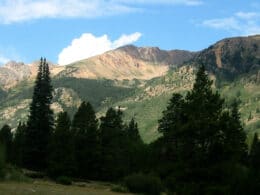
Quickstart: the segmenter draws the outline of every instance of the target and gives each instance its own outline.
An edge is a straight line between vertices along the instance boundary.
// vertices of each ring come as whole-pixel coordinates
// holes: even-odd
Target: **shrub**
[[[22,170],[22,169],[16,167],[12,165],[8,164],[7,166],[6,164],[6,169],[5,169],[6,171],[5,180],[13,181],[26,182],[31,181],[31,179],[24,174]]]
[[[56,180],[57,183],[65,185],[71,185],[72,183],[72,182],[71,178],[70,178],[66,176],[59,176]]]
[[[112,187],[111,190],[111,191],[116,192],[127,193],[128,191],[126,187],[120,185],[116,185]]]
[[[162,190],[162,184],[160,178],[150,175],[145,175],[140,173],[138,174],[133,174],[125,178],[125,184],[129,191],[135,193],[142,193],[152,195],[159,195]]]

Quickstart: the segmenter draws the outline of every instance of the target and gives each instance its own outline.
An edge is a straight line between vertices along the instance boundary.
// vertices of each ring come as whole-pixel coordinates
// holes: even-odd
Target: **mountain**
[[[5,66],[0,67],[0,87],[5,88],[3,89],[8,89],[15,86],[19,83],[25,80],[30,80],[34,79],[37,73],[38,67],[38,63],[37,61],[33,63],[29,64],[25,64],[21,62],[20,62],[11,61],[4,65]],[[50,70],[52,74],[53,77],[65,68],[61,66],[56,66],[50,63]]]
[[[58,76],[63,77],[87,78],[92,79],[101,79],[101,78],[122,80],[127,79],[129,80],[134,79],[142,79],[147,80],[156,77],[160,76],[165,75],[168,70],[170,66],[177,66],[181,65],[185,61],[190,60],[194,55],[194,53],[186,51],[176,50],[169,51],[161,50],[155,47],[143,47],[139,48],[131,45],[125,46],[112,51],[107,52],[103,54],[73,63],[66,66],[64,70],[59,73]]]
[[[136,47],[131,45],[122,47],[91,58],[83,60],[64,66],[51,65],[52,81],[54,88],[54,97],[52,107],[56,113],[63,110],[69,111],[71,117],[82,100],[91,102],[98,113],[98,117],[102,116],[109,107],[121,107],[126,121],[134,117],[139,124],[141,136],[146,142],[150,142],[158,137],[157,124],[162,112],[166,108],[167,103],[173,92],[176,92],[184,94],[192,88],[197,68],[199,65],[204,64],[209,72],[210,77],[214,82],[213,87],[220,91],[221,95],[225,97],[227,105],[231,103],[234,98],[240,98],[240,106],[241,118],[249,135],[256,131],[260,132],[260,63],[259,46],[260,35],[255,36],[231,38],[222,40],[206,49],[199,52],[192,52],[177,50],[165,51],[155,47]],[[16,126],[19,120],[26,121],[28,110],[28,106],[31,100],[34,78],[37,71],[37,63],[27,65],[20,63],[11,62],[0,68],[0,126],[7,123],[14,127]]]
[[[226,78],[233,78],[240,74],[248,73],[249,72],[259,70],[260,66],[260,35],[254,35],[256,36],[243,37],[227,38],[220,41],[211,46],[206,49],[199,52],[197,54],[191,61],[196,64],[204,64],[207,68],[215,73],[221,74]]]
[[[64,66],[60,66],[49,63],[52,76],[63,77],[85,78],[92,79],[115,79],[119,80],[130,79],[149,79],[166,74],[170,66],[179,66],[185,61],[191,60],[195,53],[187,51],[177,50],[168,51],[162,50],[156,47],[137,47],[129,45],[105,53],[100,55],[83,60]],[[30,64],[25,64],[21,62],[10,61],[0,68],[0,87],[7,89],[13,87],[23,80],[33,80],[37,73],[38,65],[37,61]]]

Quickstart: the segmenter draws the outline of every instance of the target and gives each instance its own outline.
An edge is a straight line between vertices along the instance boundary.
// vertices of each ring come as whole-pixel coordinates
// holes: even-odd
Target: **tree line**
[[[173,94],[162,117],[158,122],[158,130],[161,134],[160,138],[149,144],[144,144],[139,134],[138,126],[133,118],[128,124],[123,121],[123,112],[119,109],[109,108],[104,116],[98,119],[92,105],[88,102],[82,102],[71,120],[67,112],[62,112],[58,114],[56,121],[54,121],[53,111],[49,108],[52,102],[52,88],[48,64],[45,59],[41,59],[35,85],[27,123],[19,123],[13,136],[10,127],[6,124],[0,131],[0,138],[7,162],[23,168],[44,172],[54,179],[60,176],[66,176],[74,178],[113,181],[118,181],[123,178],[128,188],[134,192],[145,192],[149,194],[158,194],[162,189],[170,193],[185,194],[242,194],[249,193],[254,194],[260,191],[260,142],[256,133],[251,147],[246,144],[246,134],[240,121],[240,117],[237,100],[233,102],[231,106],[227,106],[218,92],[212,89],[212,81],[208,78],[204,65],[199,68],[193,88],[185,96],[178,93]]]

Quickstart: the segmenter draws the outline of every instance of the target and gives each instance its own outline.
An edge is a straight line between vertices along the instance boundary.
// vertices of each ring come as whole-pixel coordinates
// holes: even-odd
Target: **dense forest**
[[[72,120],[66,111],[59,113],[56,119],[50,107],[52,100],[52,88],[49,67],[45,59],[41,59],[37,77],[35,83],[28,122],[19,124],[13,134],[9,125],[4,125],[0,131],[0,177],[4,178],[6,173],[6,166],[9,165],[43,173],[53,180],[65,180],[69,181],[75,179],[119,182],[127,188],[132,193],[159,194],[163,192],[170,194],[258,194],[260,190],[260,142],[256,133],[250,146],[246,144],[246,134],[240,121],[240,114],[238,108],[239,100],[235,101],[229,106],[216,90],[212,89],[212,81],[208,78],[204,65],[199,68],[193,88],[184,96],[177,93],[173,94],[162,117],[158,122],[158,130],[162,136],[150,144],[144,144],[139,134],[138,125],[133,117],[127,124],[123,120],[123,111],[118,107],[117,109],[109,108],[104,116],[98,119],[94,109],[89,102],[82,102]]]

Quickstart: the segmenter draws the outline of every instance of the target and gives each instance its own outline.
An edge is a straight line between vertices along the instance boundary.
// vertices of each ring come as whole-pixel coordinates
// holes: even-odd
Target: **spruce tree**
[[[127,135],[131,142],[135,142],[138,143],[142,142],[139,132],[138,128],[138,124],[135,122],[134,118],[132,118],[127,127],[126,130]]]
[[[260,175],[260,166],[259,168],[260,160],[260,142],[258,138],[258,134],[256,133],[255,132],[254,136],[250,151],[249,156],[249,163],[251,168],[255,171],[259,172]]]
[[[0,142],[4,148],[5,158],[6,158],[6,162],[9,162],[10,163],[12,159],[12,136],[11,129],[9,125],[5,125],[1,128],[0,133]]]
[[[98,130],[98,121],[96,118],[95,111],[90,103],[82,102],[77,111],[74,117],[72,125],[72,129],[74,136],[75,150],[75,154],[77,163],[78,171],[78,176],[91,179],[95,179],[98,175],[98,170],[100,155],[100,146]]]
[[[128,165],[127,156],[127,136],[123,122],[122,117],[122,112],[119,110],[114,110],[113,108],[109,108],[107,111],[105,116],[101,118],[100,131],[102,151],[102,161],[103,163],[101,167],[102,175],[103,179],[110,180],[114,180],[119,178],[126,174]]]
[[[56,122],[56,126],[52,135],[50,146],[50,151],[48,165],[48,172],[52,177],[63,176],[72,176],[74,173],[76,169],[74,153],[74,143],[72,138],[73,136],[71,129],[70,130],[71,123],[70,119],[67,113],[68,112],[62,112],[58,114],[58,117]]]
[[[48,150],[50,139],[51,134],[53,127],[53,113],[50,107],[52,99],[52,88],[51,84],[49,68],[48,64],[45,59],[41,58],[37,76],[36,78],[32,100],[30,107],[30,111],[27,123],[27,129],[25,135],[25,167],[37,170],[42,170],[46,168],[47,164]]]
[[[141,136],[140,137],[137,121],[136,123],[133,117],[126,128],[126,132],[127,140],[125,140],[126,154],[127,152],[126,158],[128,163],[125,164],[126,168],[129,173],[137,172],[140,171],[143,167],[144,161],[143,163],[144,155],[144,149],[145,149]]]
[[[22,167],[23,166],[24,158],[23,160],[24,155],[25,141],[25,132],[27,127],[26,126],[24,123],[19,122],[17,129],[16,128],[13,144],[14,161],[15,165]]]
[[[226,123],[225,130],[225,140],[224,149],[226,154],[226,158],[231,159],[229,160],[239,161],[243,160],[242,158],[246,156],[247,152],[247,146],[245,142],[246,138],[246,134],[242,126],[240,119],[240,115],[238,109],[238,103],[239,102],[235,101],[231,104],[231,108],[230,113],[228,118],[224,119],[223,123]]]
[[[204,185],[208,186],[215,182],[221,185],[227,181],[228,170],[232,174],[236,173],[240,174],[238,169],[234,169],[230,170],[229,166],[241,163],[242,156],[246,153],[245,134],[241,124],[237,104],[233,104],[230,111],[224,108],[224,101],[220,96],[218,92],[213,91],[211,87],[212,83],[208,77],[203,66],[201,66],[198,71],[194,85],[192,90],[188,92],[185,98],[178,94],[174,94],[167,108],[163,113],[163,117],[159,122],[159,126],[158,130],[164,134],[158,143],[162,149],[161,152],[164,156],[165,164],[168,170],[172,170],[172,173],[165,171],[162,167],[164,177],[170,176],[180,183],[184,182],[186,186],[183,190],[189,188],[193,188],[195,183],[197,183],[194,190],[198,193],[205,193]],[[188,191],[180,191],[180,193],[186,194]],[[167,165],[167,161],[172,163]]]

